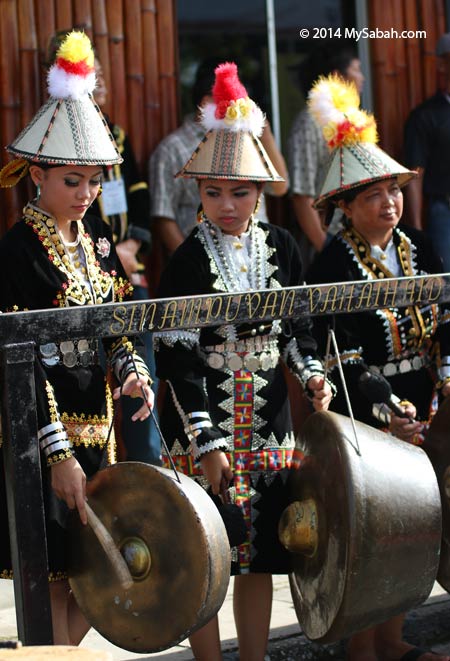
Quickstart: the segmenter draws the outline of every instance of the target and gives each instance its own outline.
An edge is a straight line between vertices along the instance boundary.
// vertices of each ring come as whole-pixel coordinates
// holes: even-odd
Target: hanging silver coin
[[[395,364],[393,363],[387,363],[387,364],[383,366],[383,375],[387,377],[394,376],[397,372],[397,368]]]
[[[424,364],[423,358],[419,356],[415,356],[412,361],[412,365],[414,370],[419,370]]]
[[[74,343],[71,341],[64,341],[60,343],[60,349],[61,353],[66,354],[74,351],[75,347],[74,348]]]
[[[226,362],[227,367],[232,371],[238,371],[242,369],[243,367],[243,360],[238,354],[232,353],[228,355]]]
[[[79,357],[80,365],[84,367],[86,367],[93,364],[93,358],[94,354],[91,350],[87,350],[87,351],[80,352]]]
[[[255,372],[259,370],[261,366],[260,364],[260,360],[257,355],[253,353],[250,353],[245,356],[243,361],[244,367],[248,370],[252,372]]]
[[[407,359],[405,359],[401,361],[399,365],[399,372],[402,373],[406,373],[410,371],[411,371],[412,367],[411,365],[411,361]]]
[[[216,352],[212,352],[208,354],[207,361],[208,366],[214,369],[222,369],[225,363],[224,357],[223,355]]]
[[[88,340],[86,339],[80,339],[77,344],[78,351],[81,353],[90,350],[90,345]]]
[[[66,367],[70,368],[74,367],[77,363],[77,357],[75,353],[76,352],[70,351],[66,353],[63,353],[63,362]]]
[[[53,343],[49,343],[45,344],[39,346],[39,351],[42,357],[47,358],[51,358],[57,355],[58,353],[58,348],[56,344],[52,342]]]
[[[52,357],[46,358],[42,358],[42,361],[44,365],[48,367],[52,367],[57,365],[60,363],[60,359],[59,355],[57,355]]]

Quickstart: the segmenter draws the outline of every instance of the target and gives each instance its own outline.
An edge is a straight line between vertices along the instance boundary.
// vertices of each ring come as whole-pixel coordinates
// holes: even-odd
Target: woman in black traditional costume
[[[345,227],[317,257],[306,276],[310,284],[363,280],[371,283],[380,278],[407,277],[442,272],[442,265],[423,233],[399,223],[403,208],[402,186],[415,176],[376,146],[376,127],[373,117],[360,111],[357,91],[352,85],[330,77],[318,80],[310,94],[309,109],[321,126],[332,151],[321,194],[314,204],[331,216],[336,204],[345,214]],[[389,431],[401,440],[421,445],[440,399],[450,394],[450,313],[449,308],[426,302],[420,305],[401,308],[392,307],[355,314],[337,314],[334,318],[315,317],[314,331],[322,353],[326,352],[328,327],[334,327],[341,362],[355,418],[374,427]],[[369,630],[355,634],[349,642],[348,659],[378,659],[412,661],[416,659],[448,659],[411,646],[402,640],[403,614]],[[410,417],[398,417],[385,402],[369,401],[366,388],[360,386],[361,375],[368,370],[388,380],[393,392],[392,399]],[[336,356],[326,356],[331,375],[338,388],[338,393],[330,408],[345,415],[349,413],[338,374]]]
[[[280,362],[280,355],[301,382],[316,409],[326,409],[331,397],[330,385],[324,382],[322,365],[316,356],[316,349],[307,318],[285,323],[279,319],[268,322],[228,323],[220,327],[155,333],[157,374],[170,384],[162,416],[162,426],[177,466],[215,494],[221,494],[241,508],[246,524],[245,540],[232,550],[232,573],[237,575],[234,586],[234,607],[241,661],[262,660],[266,650],[270,619],[273,573],[287,573],[290,569],[290,556],[278,540],[277,527],[280,516],[287,503],[286,482],[294,446],[287,390]],[[228,63],[218,67],[213,91],[214,103],[203,108],[203,124],[208,133],[179,175],[198,179],[202,206],[197,227],[175,253],[162,276],[159,295],[165,297],[223,292],[242,292],[299,285],[302,281],[299,251],[289,233],[275,226],[259,223],[254,214],[264,182],[280,179],[257,137],[263,125],[263,116],[237,78],[236,65]],[[196,659],[221,660],[218,625],[215,618],[190,639]]]
[[[122,127],[112,121],[105,113],[104,118],[110,131],[113,136],[122,161],[118,163],[102,165],[103,175],[102,194],[95,199],[90,209],[90,213],[101,218],[110,228],[115,248],[127,276],[133,287],[132,299],[138,301],[150,299],[144,264],[151,240],[150,227],[150,198],[147,184],[140,176],[134,152],[129,138]],[[160,465],[161,461],[161,440],[152,417],[137,427],[131,423],[132,414],[138,409],[138,402],[125,398],[121,403],[121,435],[125,449],[125,456],[128,461],[140,461]],[[94,64],[96,83],[93,93],[94,100],[104,114],[109,94],[100,60],[94,50]],[[59,47],[70,30],[59,30],[50,38],[47,50],[45,66],[48,70],[55,63]],[[146,355],[146,363],[153,377],[155,371],[152,338],[149,332],[144,336]],[[153,391],[157,390],[157,384],[153,383]]]
[[[98,219],[84,215],[101,190],[102,165],[121,162],[121,158],[100,111],[91,96],[95,84],[94,57],[89,40],[83,33],[73,32],[61,45],[56,62],[49,73],[50,98],[30,123],[7,149],[17,157],[0,172],[0,186],[12,186],[28,171],[37,189],[37,197],[24,208],[23,217],[0,241],[0,308],[2,312],[55,308],[120,301],[130,298],[132,289],[117,257],[108,226]],[[64,526],[68,508],[78,510],[82,522],[87,523],[85,503],[86,477],[92,476],[102,464],[115,462],[115,439],[106,444],[112,416],[112,402],[122,394],[140,397],[144,388],[145,400],[133,417],[134,421],[147,419],[153,400],[150,377],[144,361],[127,338],[104,341],[111,365],[120,386],[111,393],[97,358],[97,337],[38,345],[35,367],[38,431],[42,460],[50,576],[49,574],[54,638],[56,644],[78,644],[89,628],[71,595],[66,573],[66,539]],[[12,578],[4,484],[2,480],[0,493],[2,522],[1,578]],[[139,376],[134,371],[129,353],[133,353]]]

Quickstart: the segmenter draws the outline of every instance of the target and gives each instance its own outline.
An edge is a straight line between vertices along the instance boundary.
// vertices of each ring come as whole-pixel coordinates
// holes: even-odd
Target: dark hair
[[[334,198],[335,203],[342,199],[346,204],[353,202],[356,197],[361,193],[375,184],[381,181],[396,181],[398,184],[398,179],[396,175],[392,175],[372,180],[368,182],[352,188],[346,190],[339,194]]]
[[[248,182],[255,185],[258,190],[263,190],[266,182],[264,181],[254,180],[250,179],[242,180],[242,183]],[[210,178],[214,180],[215,179],[220,182],[221,181],[233,181],[237,184],[241,181],[238,179],[234,180],[229,178],[225,176],[221,177],[215,177],[211,176]],[[209,177],[203,177],[201,178],[197,178],[197,183],[199,184],[203,181]]]
[[[348,189],[327,200],[325,211],[324,222],[326,226],[329,226],[332,220],[339,201],[343,200],[347,206],[350,203],[363,191],[375,183],[375,181],[372,181],[365,184]]]
[[[345,76],[350,65],[353,60],[358,59],[358,55],[355,49],[351,47],[341,49],[340,51],[333,51],[329,56],[327,60],[327,74],[332,72],[337,71],[340,75]]]
[[[192,90],[192,103],[196,109],[200,104],[205,95],[211,95],[213,86],[215,81],[215,70],[218,65],[224,62],[224,58],[211,57],[201,62],[197,70]]]
[[[343,47],[339,50],[321,47],[316,47],[303,61],[300,65],[297,72],[299,84],[304,94],[306,95],[314,83],[321,75],[326,76],[336,70],[340,75],[345,76],[348,68],[354,59],[358,59],[358,55],[353,45]]]
[[[334,199],[336,203],[342,199],[346,204],[353,202],[358,195],[370,187],[377,182],[377,180],[373,180],[369,182],[358,186],[350,188],[337,195]]]
[[[42,170],[47,171],[47,170],[67,165],[67,163],[52,163],[36,161],[30,160],[30,166],[33,165],[40,167]]]

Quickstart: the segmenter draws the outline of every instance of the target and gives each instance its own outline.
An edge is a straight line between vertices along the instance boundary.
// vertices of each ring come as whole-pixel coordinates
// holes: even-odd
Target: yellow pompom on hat
[[[259,139],[263,131],[265,119],[264,114],[254,101],[250,99],[245,88],[239,80],[236,63],[226,62],[215,68],[215,82],[212,89],[213,102],[201,107],[201,124],[207,133],[186,164],[175,176],[188,178],[265,181],[284,181],[277,172]]]
[[[380,180],[395,177],[401,187],[418,174],[406,169],[376,145],[378,139],[375,117],[359,108],[360,100],[356,87],[353,82],[345,81],[334,73],[326,77],[320,77],[313,86],[308,96],[308,109],[321,129],[330,151],[329,157],[319,195],[314,202],[314,208],[326,207],[327,202],[336,198],[344,191]]]
[[[79,31],[71,31],[59,46],[55,62],[48,72],[48,83],[49,99],[40,109],[28,125],[6,149],[18,158],[0,171],[0,186],[13,186],[19,179],[13,176],[16,170],[22,177],[26,172],[26,162],[41,163],[56,165],[105,165],[121,163],[123,159],[120,155],[113,137],[103,116],[92,95],[95,85],[94,55],[91,43],[87,35]]]

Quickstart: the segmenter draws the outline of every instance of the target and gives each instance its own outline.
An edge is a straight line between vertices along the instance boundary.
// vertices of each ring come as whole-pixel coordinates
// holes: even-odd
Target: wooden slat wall
[[[380,146],[393,156],[401,160],[403,147],[403,127],[410,110],[426,98],[435,92],[439,83],[437,61],[435,50],[437,40],[445,31],[445,7],[444,0],[395,0],[389,3],[377,0],[368,3],[370,14],[370,29],[379,28],[383,30],[395,29],[400,32],[404,30],[426,30],[426,39],[413,38],[403,39],[375,39],[370,42],[374,88],[375,112],[380,138]]]
[[[123,126],[130,136],[143,177],[146,177],[148,157],[159,141],[178,124],[175,0],[0,0],[0,167],[10,159],[2,147],[12,141],[46,99],[46,78],[43,66],[48,39],[57,30],[68,29],[75,26],[84,29],[93,40],[101,62],[109,92],[106,110],[114,121]],[[0,190],[0,235],[17,220],[23,205],[30,193],[29,184],[21,184],[14,189]]]
[[[129,133],[142,174],[146,177],[146,166],[149,155],[158,142],[178,125],[179,111],[177,92],[177,49],[175,0],[0,0],[0,166],[8,161],[7,153],[1,147],[11,141],[31,118],[46,98],[46,86],[43,62],[49,36],[56,31],[74,26],[83,27],[94,42],[100,58],[109,92],[108,105],[104,110]],[[427,39],[377,39],[371,41],[375,107],[382,147],[397,158],[402,159],[403,126],[409,110],[434,92],[438,84],[435,42],[445,30],[445,0],[369,0],[370,29],[427,30]],[[22,183],[16,189],[0,190],[0,235],[17,219],[24,202],[30,195],[30,186]]]

